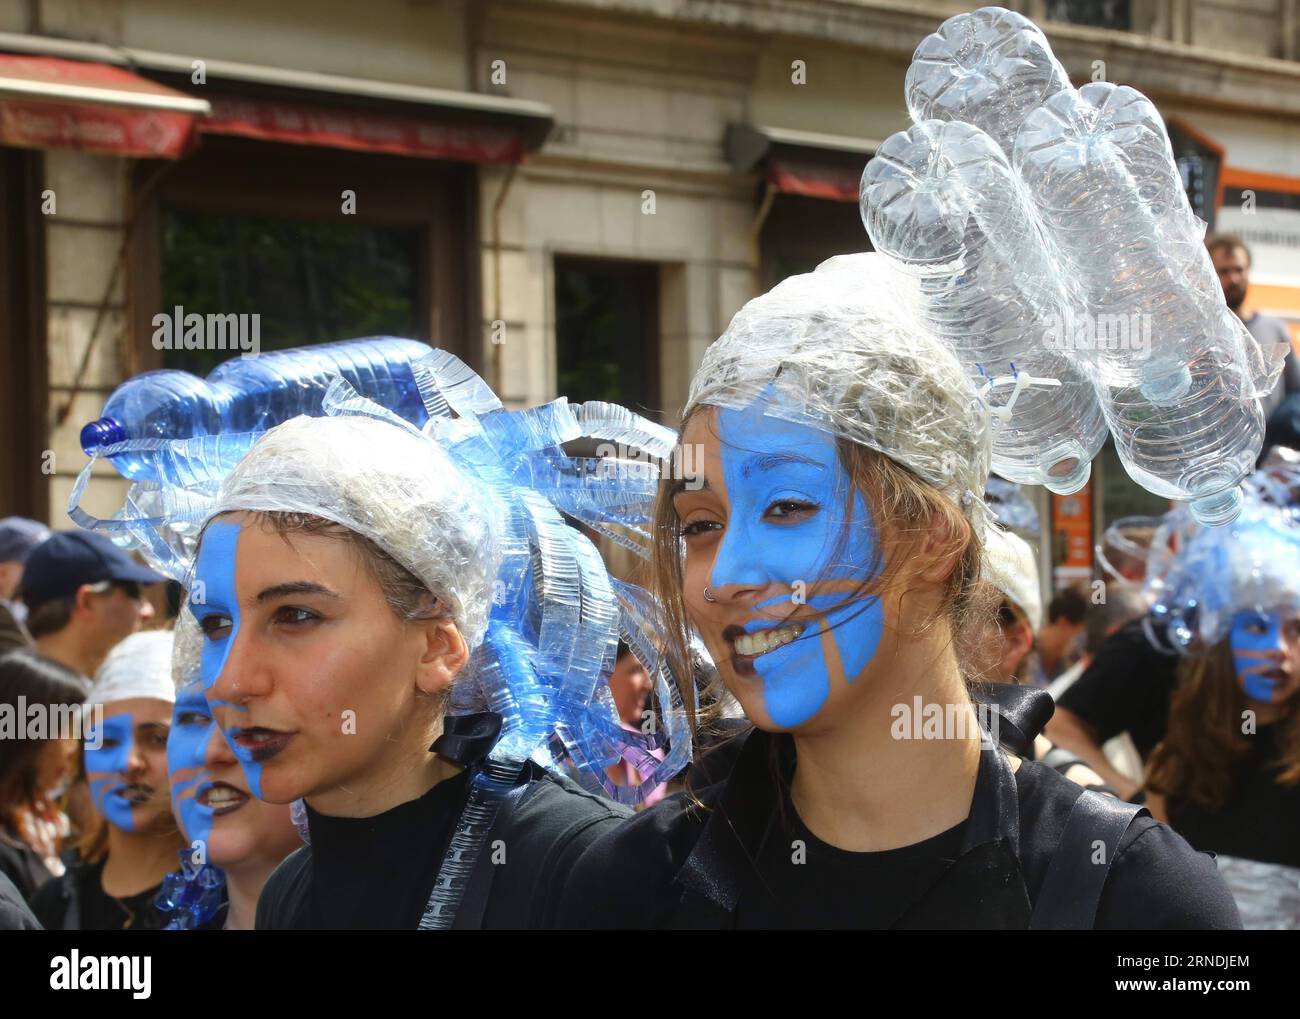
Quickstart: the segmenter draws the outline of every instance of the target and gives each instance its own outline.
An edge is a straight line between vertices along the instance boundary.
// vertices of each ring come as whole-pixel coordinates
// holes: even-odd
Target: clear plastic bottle
[[[929,119],[963,121],[982,129],[1010,156],[1016,133],[1025,116],[1057,92],[1070,87],[1068,76],[1054,55],[1044,34],[1030,21],[1020,14],[997,7],[987,7],[949,18],[918,45],[905,78],[905,98],[914,122]]]
[[[1276,373],[1223,304],[1196,221],[1183,193],[1162,119],[1147,99],[1130,88],[1102,82],[1058,93],[1026,118],[1014,142],[1014,162],[1086,307],[1093,343],[1079,352],[1091,356],[1103,409],[1129,475],[1156,495],[1191,501],[1193,514],[1204,524],[1220,524],[1232,519],[1241,505],[1240,482],[1250,473],[1263,436],[1262,413],[1256,396]]]
[[[975,387],[1021,375],[1060,383],[988,387],[984,399],[998,421],[992,446],[992,467],[1005,478],[1021,484],[1041,484],[1062,495],[1079,491],[1089,478],[1091,461],[1106,440],[1106,424],[1092,382],[1070,351],[1070,296],[1060,281],[1036,213],[1001,148],[981,129],[962,122],[929,120],[888,138],[864,171],[861,195],[862,217],[875,248],[897,259],[919,279],[922,315],[958,357]]]
[[[217,367],[205,380],[185,372],[170,370],[147,372],[126,381],[110,395],[100,418],[85,425],[80,439],[87,456],[102,447],[131,439],[176,439],[266,429],[300,414],[319,415],[324,394],[333,377],[339,374],[361,394],[419,426],[427,417],[411,370],[412,363],[429,354],[431,348],[417,341],[392,337],[371,337],[266,353],[252,358],[234,358]],[[154,479],[148,458],[129,451],[110,455],[110,461],[122,475],[133,480]]]

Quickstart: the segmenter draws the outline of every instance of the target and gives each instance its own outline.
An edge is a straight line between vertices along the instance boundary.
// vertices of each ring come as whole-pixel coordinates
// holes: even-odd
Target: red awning
[[[518,163],[524,158],[525,145],[518,132],[501,125],[433,119],[398,113],[345,109],[306,103],[245,98],[213,97],[212,116],[200,125],[204,133],[233,135],[287,143],[333,147],[360,151],[475,162]]]
[[[194,142],[196,120],[209,112],[208,103],[111,65],[54,58],[0,54],[0,143],[27,148],[65,148],[143,158],[180,158]]]
[[[862,171],[860,166],[844,166],[833,163],[801,159],[783,154],[773,153],[767,157],[767,179],[776,192],[856,204],[859,198],[859,185]]]

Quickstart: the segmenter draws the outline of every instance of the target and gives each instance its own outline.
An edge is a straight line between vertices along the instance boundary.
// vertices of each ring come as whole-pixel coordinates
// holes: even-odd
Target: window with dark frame
[[[349,221],[323,222],[227,214],[164,205],[161,211],[162,315],[177,307],[200,314],[257,314],[260,349],[272,350],[374,335],[419,336],[417,279],[420,239],[418,230]],[[163,352],[163,366],[204,375],[233,355],[228,351],[171,349]]]
[[[658,333],[659,267],[656,263],[564,257],[557,257],[554,264],[557,374],[557,392],[572,402],[601,400],[619,403],[651,418],[659,418],[659,337]]]
[[[397,335],[447,349],[478,368],[481,312],[477,223],[477,167],[469,164],[214,136],[204,140],[204,156],[164,167],[141,165],[136,178],[138,211],[130,252],[131,326],[128,373],[166,367],[203,374],[236,354],[230,350],[192,351],[158,348],[153,342],[158,314],[174,317],[175,307],[205,316],[260,315],[260,349],[270,350],[370,335]]]

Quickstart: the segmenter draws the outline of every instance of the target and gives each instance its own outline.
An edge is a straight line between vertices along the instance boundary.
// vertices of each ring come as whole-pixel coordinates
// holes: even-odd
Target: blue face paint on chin
[[[1260,702],[1271,702],[1277,681],[1266,674],[1280,666],[1274,654],[1285,647],[1282,616],[1278,612],[1263,613],[1255,611],[1240,612],[1234,617],[1230,637],[1234,666],[1239,680],[1248,698]]]
[[[202,603],[191,602],[191,608],[204,633],[200,669],[200,679],[210,707],[224,706],[235,711],[247,711],[242,706],[212,698],[210,693],[225,668],[239,631],[240,619],[236,586],[236,559],[241,526],[233,522],[217,521],[208,526],[204,534],[194,573],[196,584],[202,582]],[[262,799],[261,766],[244,747],[231,741],[232,749],[239,760],[254,796]]]
[[[761,401],[742,411],[721,410],[718,419],[729,514],[710,577],[710,587],[776,584],[791,591],[757,604],[758,617],[742,626],[750,634],[773,628],[777,621],[794,613],[805,626],[801,637],[756,657],[752,666],[763,685],[765,708],[775,726],[791,729],[811,719],[824,706],[834,684],[853,683],[867,667],[879,646],[884,612],[878,600],[853,595],[878,570],[878,543],[869,510],[839,460],[835,440],[826,432],[764,415]]]
[[[200,801],[200,797],[213,784],[206,766],[207,747],[217,729],[204,694],[201,678],[196,678],[178,693],[167,745],[167,753],[173,808],[185,836],[191,843],[207,841],[211,833],[213,814],[212,809]]]
[[[103,817],[117,828],[128,832],[135,831],[132,801],[124,794],[129,785],[126,775],[132,748],[134,724],[130,712],[103,718],[98,734],[93,732],[91,742],[100,742],[97,749],[85,748],[84,763],[92,800]]]

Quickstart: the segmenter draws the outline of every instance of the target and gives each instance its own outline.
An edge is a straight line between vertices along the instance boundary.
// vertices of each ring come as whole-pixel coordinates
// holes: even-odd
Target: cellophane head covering
[[[1165,642],[1183,654],[1200,654],[1228,636],[1235,616],[1242,612],[1300,611],[1300,510],[1292,493],[1300,494],[1300,468],[1275,461],[1265,465],[1247,481],[1244,510],[1231,524],[1211,528],[1200,526],[1181,507],[1160,519],[1150,546],[1143,592],[1151,610],[1146,623],[1157,646]]]
[[[748,302],[734,317],[724,334],[708,348],[691,385],[685,414],[705,406],[740,410],[760,401],[769,416],[817,428],[884,454],[948,495],[981,534],[989,516],[983,498],[990,460],[988,417],[953,353],[920,321],[910,298],[916,288],[881,254],[865,253],[832,257],[813,272],[788,278],[767,293]]]
[[[87,709],[94,704],[104,705],[128,699],[147,698],[175,702],[175,691],[171,679],[171,663],[173,647],[173,636],[171,632],[154,630],[134,633],[124,639],[111,650],[96,673],[93,685],[86,701]]]
[[[611,403],[568,404],[564,399],[522,411],[508,411],[482,379],[452,354],[436,350],[412,368],[429,418],[421,430],[336,379],[322,401],[322,417],[294,419],[264,432],[211,435],[182,440],[131,440],[98,450],[95,457],[129,451],[149,460],[151,480],[134,483],[121,510],[110,519],[95,518],[78,505],[95,461],[86,466],[72,494],[68,510],[75,522],[139,550],[166,575],[188,583],[203,526],[227,510],[284,511],[322,516],[366,536],[446,602],[476,653],[452,692],[451,713],[493,710],[505,720],[494,752],[505,772],[529,758],[549,768],[573,767],[579,780],[629,803],[679,773],[691,759],[689,724],[676,685],[654,648],[655,605],[645,590],[610,577],[592,541],[564,520],[565,515],[643,555],[649,544],[649,513],[658,480],[657,462],[671,457],[674,433]],[[628,641],[655,680],[660,728],[654,733],[627,732],[620,724],[607,685],[620,637]],[[615,787],[605,769],[624,759],[634,761],[644,780],[637,786]],[[598,441],[594,455],[570,455],[564,444]]]
[[[211,515],[235,511],[303,513],[333,521],[365,537],[418,578],[430,592],[446,604],[471,649],[478,647],[486,630],[493,589],[500,564],[496,505],[484,487],[456,466],[441,446],[403,423],[356,415],[317,418],[297,417],[266,431],[222,483]]]
[[[1036,555],[1028,543],[1017,535],[998,527],[991,527],[986,531],[982,575],[982,579],[993,586],[1024,613],[1035,633],[1042,627],[1042,603]]]

